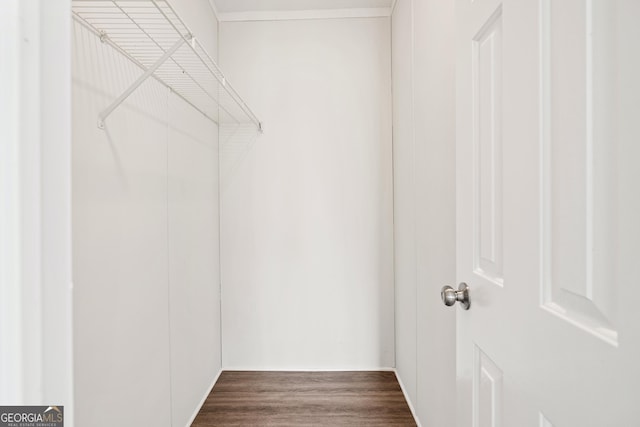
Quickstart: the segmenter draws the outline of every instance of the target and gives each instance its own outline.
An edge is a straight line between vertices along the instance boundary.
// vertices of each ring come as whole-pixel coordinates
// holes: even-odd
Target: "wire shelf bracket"
[[[151,67],[144,72],[138,79],[109,106],[100,113],[98,117],[98,127],[102,129],[104,128],[104,120],[123,102],[149,77],[184,43],[184,40],[180,39]]]
[[[257,131],[262,132],[262,123],[227,80],[219,67],[182,21],[167,0],[72,0],[72,16],[77,22],[95,34],[104,43],[108,44],[126,57],[141,69],[142,73],[129,87],[98,115],[98,127],[104,129],[106,119],[142,84],[151,77],[165,86],[209,119],[220,125],[227,124],[238,126],[251,124]]]

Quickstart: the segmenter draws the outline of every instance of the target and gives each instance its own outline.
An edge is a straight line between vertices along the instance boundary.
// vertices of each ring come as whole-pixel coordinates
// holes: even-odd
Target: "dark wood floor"
[[[194,427],[225,426],[341,426],[347,425],[370,426],[416,426],[394,372],[261,372],[225,371],[221,375],[192,425]]]

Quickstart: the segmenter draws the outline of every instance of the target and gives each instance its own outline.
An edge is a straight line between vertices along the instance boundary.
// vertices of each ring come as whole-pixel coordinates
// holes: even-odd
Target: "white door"
[[[640,0],[457,0],[457,281],[468,283],[471,306],[467,312],[457,303],[458,426],[552,427],[640,427],[640,234]]]

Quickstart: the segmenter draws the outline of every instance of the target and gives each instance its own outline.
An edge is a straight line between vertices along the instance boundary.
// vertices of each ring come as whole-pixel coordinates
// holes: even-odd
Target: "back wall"
[[[390,20],[385,17],[283,21],[227,22],[220,23],[220,63],[230,80],[264,123],[265,133],[256,139],[240,131],[221,130],[221,249],[223,366],[228,369],[369,369],[394,366],[393,221],[391,108]]]

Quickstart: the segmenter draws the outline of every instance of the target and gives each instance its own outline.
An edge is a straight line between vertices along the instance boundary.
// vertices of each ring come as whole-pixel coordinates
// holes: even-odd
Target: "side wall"
[[[455,309],[446,308],[440,300],[440,288],[445,284],[452,284],[455,279],[455,83],[454,2],[450,0],[397,0],[392,19],[393,59],[394,186],[396,313],[396,368],[422,425],[446,427],[455,425]]]
[[[254,142],[237,143],[222,150],[221,251],[223,312],[223,364],[225,368],[276,369],[367,369],[394,366],[391,110],[390,18],[239,22],[221,22],[220,64],[265,125],[265,132]],[[239,159],[233,167],[225,167],[225,163]]]
[[[73,249],[76,425],[97,426],[127,425],[186,426],[221,369],[220,333],[218,153],[217,126],[152,79],[148,80],[107,119],[104,131],[96,127],[96,115],[140,75],[140,70],[77,23],[73,31]],[[191,1],[172,1],[178,13],[213,56],[217,55],[217,22],[207,0]]]

